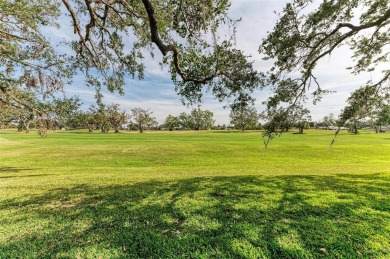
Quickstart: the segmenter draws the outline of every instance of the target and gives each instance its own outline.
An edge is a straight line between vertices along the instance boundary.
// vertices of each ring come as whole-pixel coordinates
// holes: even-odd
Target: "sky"
[[[170,75],[167,70],[160,67],[161,55],[157,54],[154,59],[147,58],[145,64],[145,78],[142,80],[126,78],[125,95],[115,94],[104,92],[104,100],[106,104],[118,103],[124,109],[129,110],[135,108],[151,109],[158,122],[162,123],[168,115],[177,115],[183,112],[189,112],[195,107],[183,105],[170,79]],[[265,72],[273,64],[268,61],[263,61],[258,51],[262,38],[266,37],[268,31],[272,31],[278,17],[275,13],[280,13],[288,1],[284,0],[231,0],[231,5],[229,13],[229,17],[236,19],[242,18],[242,21],[237,24],[236,47],[244,51],[254,62],[254,67],[259,71]],[[351,91],[362,85],[369,80],[377,78],[378,74],[371,74],[351,75],[346,68],[352,65],[351,59],[352,53],[346,48],[342,48],[335,51],[329,58],[325,58],[319,63],[315,73],[322,87],[336,92],[325,96],[320,103],[314,105],[309,101],[306,106],[311,110],[312,119],[316,121],[331,113],[338,115],[343,107]],[[82,75],[78,75],[73,81],[72,85],[65,87],[66,97],[77,95],[82,100],[84,109],[94,103],[95,90],[84,86]],[[220,103],[210,94],[206,94],[202,100],[201,109],[207,109],[213,112],[216,124],[229,124],[229,108],[223,108],[229,103],[225,101]],[[271,92],[266,89],[261,91],[257,91],[252,95],[256,99],[255,106],[260,113],[265,108],[262,104]],[[67,39],[72,36],[65,31],[49,32],[52,38]]]

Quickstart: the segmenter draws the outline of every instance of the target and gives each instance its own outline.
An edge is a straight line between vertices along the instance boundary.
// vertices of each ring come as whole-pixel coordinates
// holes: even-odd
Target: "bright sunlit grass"
[[[34,132],[27,134],[17,134],[12,131],[0,131],[0,258],[100,258],[170,258],[174,257],[215,258],[310,258],[323,256],[331,258],[390,258],[390,134],[363,133],[355,136],[344,132],[339,135],[333,147],[329,148],[333,131],[310,131],[302,135],[288,133],[272,141],[267,150],[263,148],[260,132],[160,132],[108,134],[89,134],[81,132],[56,132],[41,140]]]

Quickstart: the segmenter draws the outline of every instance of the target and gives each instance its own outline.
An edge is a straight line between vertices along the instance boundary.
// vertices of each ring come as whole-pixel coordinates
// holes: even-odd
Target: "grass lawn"
[[[333,131],[310,131],[302,135],[288,133],[272,141],[268,149],[264,151],[260,132],[237,133],[211,132],[162,132],[107,134],[68,133],[64,132],[49,133],[47,138],[41,139],[33,132],[29,134],[0,131],[0,258],[171,258],[176,257],[211,258],[390,258],[390,134],[363,133],[356,136],[341,132],[332,149],[328,148]]]

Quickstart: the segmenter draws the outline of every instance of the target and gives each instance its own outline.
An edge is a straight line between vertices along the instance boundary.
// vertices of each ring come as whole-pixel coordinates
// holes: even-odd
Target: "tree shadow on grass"
[[[0,211],[9,211],[11,216],[0,220],[0,225],[8,226],[4,242],[0,243],[0,255],[7,257],[75,257],[168,258],[177,257],[260,258],[308,258],[324,256],[333,257],[389,257],[389,252],[390,179],[375,175],[345,175],[334,176],[290,176],[258,177],[254,176],[197,178],[173,181],[159,181],[98,187],[83,185],[67,188],[54,189],[44,195],[21,200],[5,199],[0,202]],[[326,254],[321,253],[320,248],[326,248]]]
[[[0,179],[17,178],[36,177],[47,176],[52,174],[29,174],[27,175],[22,173],[26,171],[30,171],[39,170],[36,168],[28,168],[10,167],[0,167]],[[10,174],[12,175],[7,175]]]
[[[0,167],[0,173],[16,173],[24,171],[37,170],[35,169],[27,168],[11,167]]]

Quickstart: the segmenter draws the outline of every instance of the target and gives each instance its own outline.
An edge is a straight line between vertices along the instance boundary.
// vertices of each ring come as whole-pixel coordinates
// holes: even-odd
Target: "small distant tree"
[[[307,108],[303,108],[301,105],[297,105],[299,106],[294,107],[293,112],[293,119],[295,127],[298,129],[299,133],[299,134],[303,134],[304,129],[307,129],[311,120],[310,112]]]
[[[134,122],[135,125],[138,129],[140,133],[144,133],[142,132],[148,127],[153,126],[156,122],[155,118],[152,115],[153,112],[149,111],[151,110],[146,110],[139,108],[135,108],[131,110],[131,117]]]
[[[60,128],[64,128],[67,130],[74,124],[74,120],[79,112],[79,109],[81,105],[80,99],[78,97],[74,97],[68,98],[64,97],[63,99],[55,99],[50,103],[46,105],[46,111],[47,115],[52,121],[52,123]]]
[[[75,124],[80,127],[88,129],[88,133],[92,133],[93,131],[96,127],[96,122],[94,114],[91,110],[87,111],[81,111],[76,115],[75,120]]]
[[[179,123],[179,127],[183,128],[184,129],[192,129],[193,127],[193,122],[192,117],[184,112],[182,112],[178,117]]]
[[[375,95],[375,89],[369,88],[368,86],[360,88],[351,94],[347,101],[347,105],[342,111],[339,117],[340,124],[344,124],[350,127],[350,131],[355,134],[358,134],[358,130],[362,122],[374,111],[378,104],[378,99],[371,98],[372,95]]]
[[[159,129],[158,128],[158,123],[156,118],[154,117],[152,117],[152,119],[147,126],[146,129],[155,130]]]
[[[194,130],[200,130],[203,123],[203,113],[201,109],[199,108],[197,109],[193,109],[191,112],[192,125]]]
[[[111,125],[114,130],[114,133],[119,133],[119,132],[122,127],[122,125],[126,123],[128,116],[125,111],[121,111],[120,108],[119,104],[113,104],[109,106],[108,105],[106,113],[107,112],[108,119]]]
[[[213,112],[209,111],[210,110],[206,110],[202,112],[202,125],[205,130],[208,130],[212,128],[214,124],[214,121],[213,116],[214,116]]]
[[[127,130],[133,131],[138,130],[138,128],[134,122],[130,121],[129,122],[126,127]]]
[[[99,105],[98,107],[92,106],[90,109],[90,110],[93,114],[94,120],[96,124],[96,125],[101,131],[101,133],[106,133],[110,130],[111,126],[110,121],[106,107],[103,105]]]
[[[208,110],[202,110],[199,108],[192,110],[190,115],[187,115],[189,121],[191,121],[190,126],[191,129],[198,130],[204,129],[206,130],[210,129],[214,125],[213,112],[212,112]]]
[[[359,107],[350,106],[350,105],[345,107],[340,115],[339,120],[341,125],[345,125],[349,127],[350,131],[354,134],[358,134],[359,133],[359,129],[363,119],[366,117],[366,112],[363,110],[357,108]]]
[[[330,126],[334,126],[336,123],[336,118],[335,118],[333,113],[331,113],[328,115],[323,117],[322,122],[323,124],[326,128],[328,130]]]
[[[231,119],[230,123],[234,125],[235,127],[240,129],[244,131],[247,125],[255,125],[258,123],[259,115],[254,107],[244,105],[234,108],[232,107],[230,115],[230,119]]]
[[[378,113],[376,121],[376,125],[378,126],[380,133],[382,130],[382,126],[390,124],[390,105],[385,105],[381,107]]]
[[[164,125],[165,123],[165,127],[167,127],[169,131],[172,131],[174,128],[179,127],[179,118],[175,116],[171,115],[169,115],[165,120]]]

